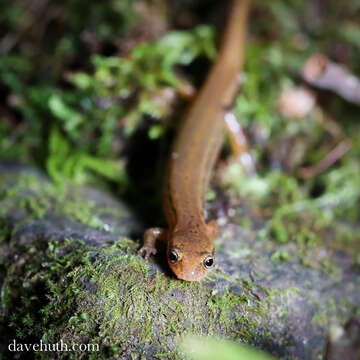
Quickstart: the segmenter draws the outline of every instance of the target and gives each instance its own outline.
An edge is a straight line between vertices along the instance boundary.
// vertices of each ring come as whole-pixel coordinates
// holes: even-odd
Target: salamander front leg
[[[211,238],[214,238],[218,236],[219,232],[219,227],[216,221],[217,220],[211,220],[211,221],[207,223],[207,229],[209,234]]]
[[[144,235],[143,246],[139,249],[138,253],[144,256],[145,260],[149,258],[151,254],[155,254],[157,253],[156,246],[155,246],[158,239],[164,241],[162,242],[167,242],[167,237],[168,231],[165,229],[155,227],[157,228],[149,228],[149,229],[145,231]]]

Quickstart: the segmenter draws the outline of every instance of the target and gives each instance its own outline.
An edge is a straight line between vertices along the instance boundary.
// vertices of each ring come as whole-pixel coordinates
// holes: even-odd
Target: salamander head
[[[205,277],[214,267],[215,257],[213,242],[214,235],[213,232],[207,230],[202,232],[201,231],[190,231],[174,233],[168,244],[167,253],[168,264],[176,276],[180,279],[188,281],[199,281]]]

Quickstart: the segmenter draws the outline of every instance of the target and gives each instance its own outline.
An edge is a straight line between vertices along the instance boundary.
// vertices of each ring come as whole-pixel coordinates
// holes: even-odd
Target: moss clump
[[[141,258],[133,254],[133,250],[125,252],[119,249],[129,246],[129,239],[121,239],[111,246],[101,249],[85,245],[81,240],[67,239],[60,242],[49,241],[47,248],[42,242],[32,244],[16,263],[9,269],[3,288],[3,298],[4,313],[11,329],[9,340],[14,335],[23,341],[31,339],[41,339],[45,342],[53,343],[61,339],[68,344],[83,342],[100,345],[101,353],[117,355],[134,352],[157,358],[160,353],[170,355],[177,359],[181,357],[177,352],[177,338],[189,333],[216,335],[220,333],[232,338],[240,338],[250,343],[254,341],[254,331],[263,322],[257,310],[260,305],[241,295],[226,291],[222,294],[210,290],[207,286],[197,283],[187,283],[176,280],[159,273],[151,276],[148,267]],[[250,313],[254,314],[258,320],[248,318]]]
[[[4,217],[6,214],[23,209],[26,213],[28,219],[41,219],[48,214],[53,214],[75,220],[87,226],[104,230],[110,232],[112,231],[111,227],[101,218],[107,215],[113,216],[120,214],[121,210],[116,208],[102,207],[97,206],[94,200],[86,200],[83,195],[83,189],[62,185],[57,185],[39,177],[37,174],[27,174],[24,172],[19,175],[11,174],[7,174],[3,175],[3,186],[0,186],[0,200],[2,205],[0,211],[0,215]]]

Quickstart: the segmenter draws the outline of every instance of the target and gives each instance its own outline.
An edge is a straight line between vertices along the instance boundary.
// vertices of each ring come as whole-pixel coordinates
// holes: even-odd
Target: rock
[[[137,255],[140,240],[133,235],[141,234],[143,227],[134,214],[124,203],[105,192],[88,187],[56,187],[44,175],[28,167],[3,164],[0,168],[0,230],[1,340],[0,351],[10,358],[14,355],[7,347],[15,340],[17,345],[35,343],[52,344],[62,342],[68,346],[83,344],[99,346],[96,356],[77,351],[72,354],[75,358],[90,356],[98,358],[133,359],[184,358],[178,348],[179,341],[187,333],[206,334],[224,337],[249,344],[265,350],[279,358],[319,359],[324,350],[328,328],[333,323],[344,323],[360,303],[359,272],[348,255],[339,251],[331,250],[334,271],[305,267],[297,257],[274,256],[274,251],[279,251],[274,243],[258,235],[257,231],[234,225],[224,225],[216,245],[217,268],[206,280],[199,283],[189,283],[175,279],[166,265],[163,251],[148,262]],[[329,252],[325,245],[320,245],[316,256]],[[62,353],[58,351],[54,357],[61,358]]]

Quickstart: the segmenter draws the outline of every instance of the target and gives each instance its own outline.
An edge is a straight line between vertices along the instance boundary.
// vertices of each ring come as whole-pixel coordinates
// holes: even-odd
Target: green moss
[[[228,291],[227,291],[222,294],[213,294],[208,301],[207,304],[212,318],[217,319],[213,325],[214,327],[215,325],[223,327],[227,331],[231,331],[234,327],[233,322],[234,320],[231,316],[235,309],[240,305],[253,312],[254,310],[247,306],[249,301],[249,299],[244,295],[240,296]],[[250,333],[254,328],[249,327],[249,322],[246,317],[236,314],[235,318],[235,322],[243,325],[245,322],[247,325],[247,329],[244,334],[243,331],[239,331],[238,336],[243,339],[247,339],[248,332]]]
[[[271,172],[262,177],[258,175],[249,177],[244,174],[241,168],[236,163],[228,168],[224,178],[224,185],[226,185],[230,197],[234,197],[236,193],[242,196],[250,211],[262,214],[263,227],[259,235],[264,240],[270,239],[276,243],[271,248],[284,244],[292,243],[297,246],[295,252],[293,247],[291,257],[298,258],[305,266],[314,266],[307,259],[309,253],[316,252],[320,245],[349,251],[350,256],[354,256],[354,250],[358,248],[356,240],[358,236],[356,229],[357,209],[356,203],[360,196],[360,182],[357,166],[351,161],[340,169],[332,170],[322,176],[326,185],[321,195],[315,198],[310,196],[314,185],[312,181],[302,183],[294,176],[280,172]],[[326,273],[337,268],[330,258],[317,266]],[[236,223],[248,222],[248,218],[241,213],[234,218]],[[278,254],[280,250],[275,250],[273,254]]]
[[[10,267],[2,291],[5,307],[4,313],[10,324],[14,335],[28,342],[33,336],[47,342],[56,342],[60,338],[67,343],[83,343],[100,344],[101,354],[105,356],[122,356],[125,348],[127,357],[134,353],[149,357],[167,356],[174,359],[181,359],[178,343],[184,335],[192,333],[208,335],[222,334],[229,339],[236,339],[249,344],[269,343],[277,336],[286,336],[286,327],[290,322],[289,309],[293,309],[307,301],[312,303],[317,314],[312,322],[324,327],[334,316],[330,299],[325,305],[316,303],[297,288],[273,289],[262,288],[251,280],[240,280],[236,275],[228,276],[216,270],[206,282],[194,283],[180,281],[155,270],[140,257],[136,255],[138,244],[128,238],[119,238],[115,243],[98,248],[86,245],[77,239],[67,239],[63,241],[47,240],[48,245],[44,247],[44,240],[38,242],[35,238],[18,262]],[[284,325],[283,333],[279,335],[278,328],[273,334],[272,321],[274,317]],[[226,280],[226,286],[222,289],[217,287],[221,280]]]
[[[90,227],[102,229],[111,233],[112,229],[108,224],[101,220],[100,216],[105,215],[119,215],[120,210],[114,209],[96,207],[94,202],[89,200],[85,200],[82,194],[82,190],[70,186],[62,185],[62,186],[51,183],[34,175],[29,175],[24,173],[19,175],[4,175],[4,182],[2,187],[0,187],[0,199],[3,204],[0,215],[4,216],[11,209],[23,209],[26,211],[28,218],[42,219],[46,214],[54,213],[58,215],[63,215],[69,219],[73,219],[81,223]]]
[[[280,251],[276,251],[270,256],[271,260],[275,262],[280,261],[287,261],[289,260],[289,256],[287,252],[279,250]]]
[[[136,247],[128,238],[120,239],[114,244],[100,249],[88,246],[76,239],[67,239],[61,242],[49,240],[47,248],[40,250],[42,245],[34,243],[22,257],[23,265],[14,266],[7,276],[6,286],[3,287],[2,296],[10,300],[1,302],[7,307],[5,312],[17,337],[24,339],[34,336],[51,343],[61,338],[66,342],[75,342],[84,335],[89,343],[101,343],[102,351],[119,354],[124,345],[138,352],[144,345],[160,349],[158,343],[159,339],[181,336],[188,333],[207,334],[215,334],[220,330],[231,338],[240,338],[250,342],[264,314],[259,310],[260,304],[244,295],[239,295],[227,290],[222,293],[209,291],[205,284],[185,282],[170,278],[160,273],[150,276],[148,267],[141,257],[134,255]],[[161,352],[175,358],[179,357],[176,343],[161,344]],[[257,315],[258,321],[248,319],[249,312]],[[135,345],[129,347],[128,339],[136,339]],[[14,303],[13,299],[20,297],[20,302]],[[44,253],[39,259],[39,251]],[[153,356],[160,356],[159,351]]]
[[[322,326],[328,326],[330,322],[329,320],[334,317],[334,312],[338,318],[339,316],[340,318],[340,313],[337,308],[336,304],[335,299],[331,298],[328,298],[328,306],[320,308],[320,311],[315,313],[312,318],[311,321],[315,324]],[[338,312],[337,314],[335,313]]]

